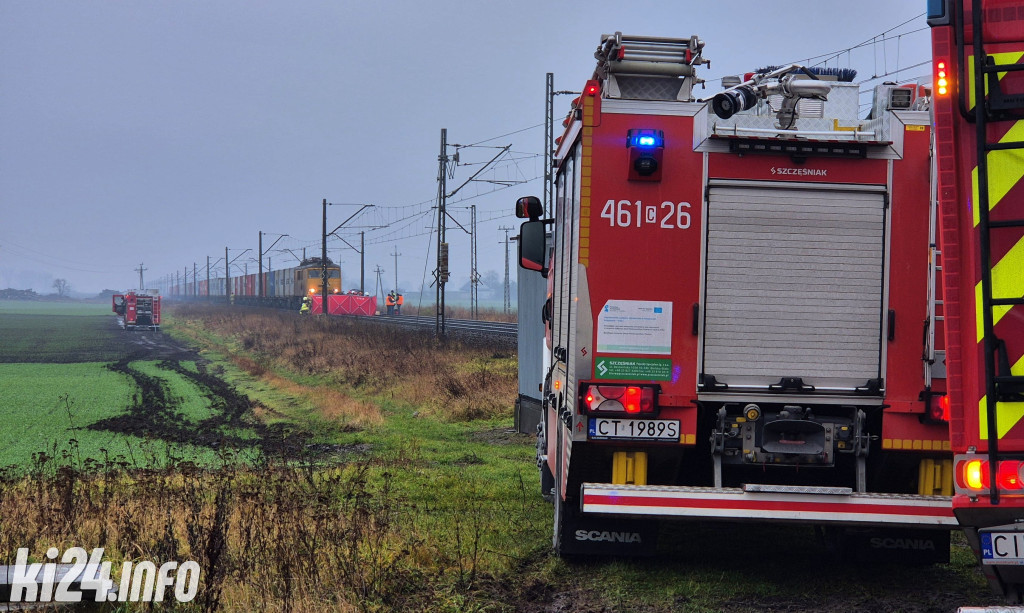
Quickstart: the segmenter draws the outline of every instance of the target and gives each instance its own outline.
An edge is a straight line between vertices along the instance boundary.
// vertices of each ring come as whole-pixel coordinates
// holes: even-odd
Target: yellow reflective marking
[[[579,161],[580,185],[579,203],[580,207],[580,220],[579,224],[580,234],[580,239],[578,255],[578,262],[583,266],[589,266],[589,240],[591,193],[592,159],[592,148],[591,144],[593,129],[589,127],[584,127]],[[589,99],[584,102],[592,107],[593,101]]]
[[[999,150],[988,152],[987,157],[988,164],[989,210],[991,211],[1002,199],[1024,176],[1024,150]],[[980,222],[978,176],[978,167],[972,169],[972,211],[975,228]],[[1014,142],[1024,140],[1024,120],[1015,122],[1014,126],[1001,138],[999,142]]]
[[[1024,58],[1024,52],[1006,52],[990,54],[996,65],[1005,65],[1018,63],[1023,56]],[[974,81],[974,55],[968,57],[968,79],[967,84],[969,95],[969,109],[973,109],[976,103],[975,97],[975,93],[973,85]],[[1006,72],[997,73],[997,77],[1000,81],[1006,76]],[[986,79],[984,85],[985,93],[988,94],[988,83]]]
[[[1024,240],[1020,239],[1013,247],[992,269],[991,273],[992,281],[992,296],[997,297],[1024,297]],[[977,338],[979,343],[984,339],[983,326],[982,290],[980,281],[976,286],[975,298],[976,302],[976,322]],[[993,307],[993,325],[997,324],[1001,319],[1012,307],[1007,305]]]
[[[997,402],[996,411],[996,422],[999,439],[1003,438],[1011,428],[1024,418],[1024,402]],[[988,439],[988,429],[986,413],[987,409],[987,396],[983,396],[979,403],[979,433],[982,440]],[[1011,367],[1011,375],[1024,375],[1024,356]]]

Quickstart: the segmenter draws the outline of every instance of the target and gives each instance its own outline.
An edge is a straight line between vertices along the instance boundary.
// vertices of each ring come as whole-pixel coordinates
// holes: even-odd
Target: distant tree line
[[[10,288],[0,290],[0,299],[5,300],[37,300],[41,297],[32,289],[21,290]]]

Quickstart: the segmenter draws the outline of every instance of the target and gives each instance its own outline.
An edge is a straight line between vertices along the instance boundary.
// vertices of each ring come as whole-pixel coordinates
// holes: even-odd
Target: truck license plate
[[[983,532],[980,534],[983,564],[996,565],[1024,565],[1024,532]]]
[[[678,442],[680,438],[680,420],[609,419],[605,418],[590,418],[589,423],[589,438],[593,440],[646,440],[655,441]]]

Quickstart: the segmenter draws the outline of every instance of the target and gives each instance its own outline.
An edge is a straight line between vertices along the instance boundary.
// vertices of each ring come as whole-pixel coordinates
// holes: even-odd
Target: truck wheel
[[[540,489],[542,497],[545,501],[551,503],[554,499],[553,493],[555,485],[554,478],[547,463],[546,457],[547,443],[544,428],[544,423],[542,422],[537,424],[536,460],[539,468],[540,476]]]
[[[547,503],[551,503],[555,500],[554,489],[555,485],[554,478],[546,462],[540,466],[540,488],[542,497]]]
[[[577,524],[573,520],[576,514],[572,506],[563,501],[557,487],[553,493],[554,505],[554,519],[553,542],[555,553],[560,557],[568,557],[578,554],[572,532]]]

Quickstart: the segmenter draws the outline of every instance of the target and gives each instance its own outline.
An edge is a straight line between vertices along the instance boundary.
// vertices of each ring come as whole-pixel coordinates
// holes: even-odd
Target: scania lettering
[[[522,364],[541,385],[542,420],[537,447],[542,493],[554,501],[554,546],[560,554],[653,554],[660,522],[715,519],[820,525],[838,540],[857,539],[858,549],[882,533],[914,554],[913,539],[928,538],[940,555],[956,522],[952,512],[952,452],[942,410],[946,384],[934,212],[929,194],[931,89],[925,83],[883,84],[874,89],[870,111],[858,114],[860,91],[852,70],[814,70],[794,65],[748,73],[709,99],[697,100],[706,46],[699,36],[665,38],[612,34],[600,37],[596,70],[570,108],[555,151],[554,201],[525,196],[515,204],[522,223],[518,245],[522,272],[544,278],[547,296],[519,304],[519,312],[539,315],[545,332],[528,336],[544,343],[541,359]],[[642,539],[610,543],[591,535],[643,533]]]
[[[935,551],[935,542],[928,539],[899,539],[874,537],[870,540],[872,547],[883,549],[899,549],[924,550]]]
[[[620,543],[641,543],[642,539],[639,533],[622,532],[594,531],[578,530],[576,533],[576,540],[581,541],[609,542]]]

